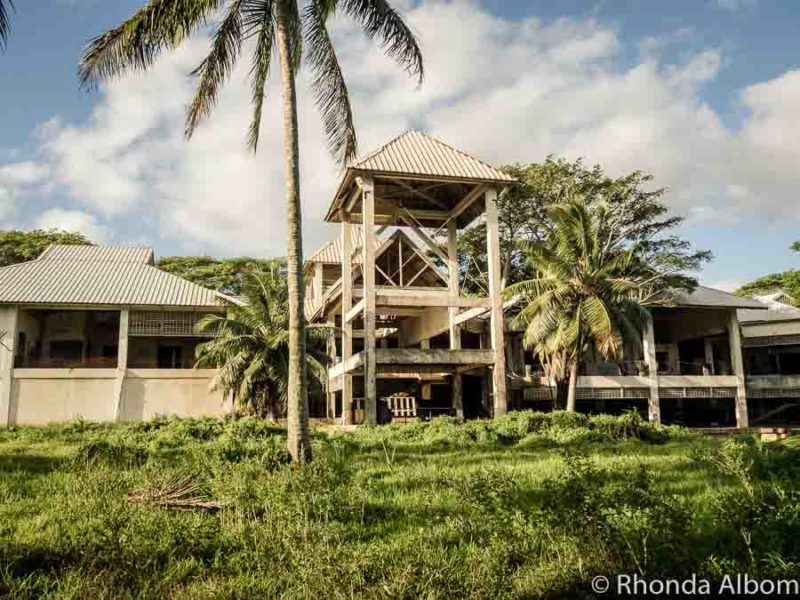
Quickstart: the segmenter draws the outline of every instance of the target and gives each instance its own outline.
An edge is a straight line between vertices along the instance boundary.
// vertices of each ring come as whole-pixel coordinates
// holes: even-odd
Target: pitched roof
[[[306,265],[313,263],[336,264],[341,264],[342,260],[342,235],[328,242],[313,253],[306,260]],[[361,226],[354,224],[351,228],[351,248],[354,252],[360,249],[363,243],[363,230]]]
[[[763,310],[767,308],[764,304],[752,299],[735,295],[727,292],[704,286],[699,285],[688,293],[682,290],[677,290],[672,293],[673,300],[677,306],[688,307],[731,308]]]
[[[223,295],[156,268],[153,264],[153,251],[148,248],[52,245],[36,260],[0,268],[0,303],[27,304],[85,304],[176,307],[219,307],[231,300]]]
[[[769,323],[793,321],[800,321],[800,309],[795,308],[783,309],[774,309],[770,308],[769,310],[739,310],[737,314],[739,320],[743,325],[761,323]]]
[[[514,182],[513,177],[472,156],[420,131],[411,130],[406,132],[362,158],[356,160],[350,167],[351,169],[389,173],[488,181]]]

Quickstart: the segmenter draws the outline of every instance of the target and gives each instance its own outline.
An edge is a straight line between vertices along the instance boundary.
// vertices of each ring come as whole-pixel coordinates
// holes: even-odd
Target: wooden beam
[[[425,245],[445,263],[447,263],[447,258],[445,254],[415,222],[412,214],[407,209],[403,209],[403,212],[408,214],[401,214],[400,217],[425,244]]]
[[[411,185],[402,180],[392,179],[391,181],[406,190],[422,198],[444,210],[448,210],[448,208],[445,204],[429,195],[415,188]]]
[[[490,308],[492,300],[485,298],[462,297],[456,298],[451,298],[448,293],[440,294],[435,294],[428,293],[417,296],[411,296],[399,294],[393,294],[389,292],[378,291],[376,307],[447,307],[454,306],[462,308],[470,308],[477,307]],[[391,310],[382,311],[390,314]]]
[[[348,324],[352,322],[364,309],[366,303],[364,298],[361,298],[344,316],[344,320],[343,322]]]
[[[486,185],[477,185],[460,201],[457,204],[450,213],[450,219],[455,220],[480,197],[485,194],[486,189]]]
[[[499,233],[497,206],[497,190],[492,187],[485,191],[488,271],[491,313],[490,336],[495,358],[492,371],[493,383],[493,397],[494,416],[505,414],[507,410],[505,357],[504,346],[504,324],[503,305],[501,295],[501,275]]]
[[[375,204],[374,183],[372,178],[367,175],[357,180],[362,193],[362,201],[364,240],[362,253],[363,257],[363,267],[362,274],[364,294],[364,316],[365,344],[364,348],[365,358],[364,388],[365,406],[365,421],[370,424],[377,424],[376,340],[376,300],[375,277],[375,251],[376,247],[375,232]]]
[[[454,320],[456,325],[460,325],[468,321],[479,317],[487,312],[487,308],[482,306],[478,306],[464,311],[460,313],[456,316]]]
[[[342,296],[341,303],[342,325],[342,364],[347,363],[352,355],[352,345],[353,335],[352,323],[346,321],[346,316],[352,308],[352,227],[349,213],[342,212],[341,216],[342,230],[342,261],[341,265],[342,275]],[[353,423],[353,393],[352,376],[344,375],[341,386],[342,394],[342,423],[347,426]]]

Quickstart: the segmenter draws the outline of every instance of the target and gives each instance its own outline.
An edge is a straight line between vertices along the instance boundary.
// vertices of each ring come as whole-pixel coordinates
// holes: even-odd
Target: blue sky
[[[543,1],[425,2],[399,1],[423,44],[429,76],[419,89],[340,19],[335,24],[341,59],[352,93],[363,151],[384,142],[407,127],[415,125],[492,162],[536,161],[551,153],[598,162],[614,174],[643,168],[669,189],[673,210],[688,217],[682,233],[717,256],[701,275],[704,282],[729,288],[759,275],[800,265],[800,256],[789,251],[788,244],[800,237],[800,201],[797,197],[800,131],[795,114],[800,95],[800,3],[759,0],[634,1]],[[200,36],[161,62],[152,74],[134,76],[91,94],[79,93],[74,70],[85,40],[117,23],[141,3],[127,0],[21,0],[14,15],[8,49],[0,63],[0,227],[60,226],[78,228],[105,243],[152,243],[159,255],[194,252],[220,255],[280,253],[283,246],[282,175],[279,127],[267,127],[259,156],[248,155],[241,146],[247,121],[246,64],[235,77],[216,114],[197,138],[188,144],[180,138],[183,109],[192,87],[185,75],[200,58],[207,42]],[[300,106],[307,251],[337,232],[320,222],[338,171],[326,156],[317,116],[307,99]],[[279,107],[274,94],[267,114],[278,124]]]

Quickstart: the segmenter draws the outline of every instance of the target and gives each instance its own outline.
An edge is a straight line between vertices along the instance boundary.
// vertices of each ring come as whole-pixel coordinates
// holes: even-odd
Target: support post
[[[327,320],[329,330],[327,340],[327,353],[329,366],[335,364],[337,355],[336,343],[336,339],[334,331],[335,327],[335,313],[330,313]],[[327,409],[327,416],[332,420],[336,418],[335,401],[336,397],[335,392],[331,390],[331,384],[330,377],[326,377]]]
[[[313,297],[315,305],[319,304],[323,295],[323,263],[314,263],[313,286]]]
[[[452,218],[447,222],[448,235],[447,248],[449,293],[452,301],[459,297],[459,267],[457,249],[457,220]],[[455,350],[461,349],[461,338],[460,325],[455,321],[459,311],[458,306],[450,305],[449,310],[449,327],[450,349]],[[452,405],[458,418],[463,418],[463,390],[461,373],[457,372],[452,375]]]
[[[709,375],[715,375],[713,343],[711,339],[705,338],[704,341],[704,359],[709,371]]]
[[[120,309],[118,341],[118,346],[117,369],[115,385],[115,394],[116,406],[115,419],[119,421],[124,418],[124,405],[125,379],[127,370],[128,360],[129,322],[129,308]]]
[[[485,203],[487,238],[487,252],[490,299],[491,303],[490,336],[493,350],[495,354],[493,371],[493,397],[494,417],[507,413],[505,356],[504,349],[504,323],[503,306],[501,296],[501,282],[499,232],[497,208],[497,190],[493,188],[488,188],[485,193]]]
[[[362,192],[362,210],[364,237],[363,248],[363,285],[364,311],[363,315],[364,327],[364,350],[365,354],[364,379],[365,423],[377,424],[376,337],[376,301],[375,278],[375,247],[376,249],[374,184],[371,177],[363,177],[359,182]]]
[[[728,332],[732,370],[737,379],[737,389],[735,410],[736,416],[736,423],[738,428],[747,428],[749,425],[744,368],[742,353],[741,334],[736,310],[732,309],[729,313]]]
[[[13,425],[12,408],[13,374],[15,349],[17,341],[18,319],[19,310],[17,306],[0,307],[0,333],[3,333],[2,342],[0,346],[0,427],[4,428]]]
[[[352,338],[353,329],[352,322],[346,322],[345,316],[352,307],[352,227],[349,213],[342,211],[341,217],[342,229],[342,261],[341,265],[342,275],[342,299],[341,304],[342,326],[342,362],[347,362],[352,355],[353,337]],[[353,424],[353,392],[352,375],[345,373],[342,377],[342,425],[349,425]]]
[[[648,414],[649,421],[654,424],[661,424],[658,366],[656,355],[656,349],[652,314],[648,312],[647,318],[644,324],[643,333],[643,348],[645,360],[648,370],[649,387]]]

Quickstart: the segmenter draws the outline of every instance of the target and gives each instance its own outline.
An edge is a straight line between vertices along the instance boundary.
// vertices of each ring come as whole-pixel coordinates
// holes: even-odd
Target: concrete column
[[[0,427],[4,428],[13,425],[12,407],[13,374],[15,350],[17,341],[18,319],[19,310],[17,306],[5,306],[0,308],[0,332],[2,336],[0,348]]]
[[[460,293],[459,286],[459,270],[457,248],[457,222],[452,217],[448,222],[448,241],[447,245],[449,293],[452,300],[456,301]],[[452,404],[458,418],[463,418],[463,390],[461,373],[455,372],[452,377]],[[449,306],[449,327],[450,349],[455,350],[461,349],[461,336],[460,327],[455,321],[459,311],[458,306]]]
[[[746,387],[742,350],[741,335],[736,309],[732,309],[729,313],[728,331],[732,370],[737,379],[736,411],[736,420],[738,428],[745,428],[749,426],[749,420],[747,408]]]
[[[313,295],[312,297],[315,304],[317,304],[321,301],[323,293],[323,263],[314,263],[313,286]]]
[[[363,314],[364,330],[364,386],[365,422],[371,424],[377,424],[376,337],[376,301],[375,278],[375,250],[376,246],[374,185],[371,177],[365,177],[360,180],[362,192],[362,211],[364,235],[363,254],[363,296],[365,301]]]
[[[655,424],[661,424],[658,368],[652,314],[648,313],[648,317],[644,324],[643,333],[643,348],[645,360],[648,367],[649,390],[648,411],[648,415],[649,421]]]
[[[352,355],[352,322],[347,323],[345,317],[352,307],[352,227],[350,221],[350,215],[342,211],[341,217],[342,229],[342,296],[341,307],[342,329],[342,362],[346,363]],[[342,374],[342,424],[349,425],[353,423],[353,394],[352,375]]]
[[[329,329],[327,341],[327,354],[329,358],[329,365],[335,364],[337,354],[335,332],[334,334],[335,322],[335,314],[331,313],[328,317],[327,322]],[[335,392],[331,391],[330,377],[326,377],[327,409],[328,418],[335,419]]]
[[[485,203],[487,238],[487,250],[489,285],[489,290],[491,306],[490,335],[494,355],[493,376],[493,397],[494,417],[507,413],[506,378],[504,343],[504,319],[501,295],[501,276],[499,234],[497,207],[497,190],[493,188],[488,188],[485,194]]]
[[[116,420],[120,420],[124,419],[125,380],[128,362],[129,322],[129,309],[125,308],[120,311],[118,342],[118,349],[117,372],[115,386]]]
[[[708,366],[711,375],[715,374],[714,360],[713,343],[711,339],[705,338],[704,341],[704,358],[705,362]]]

